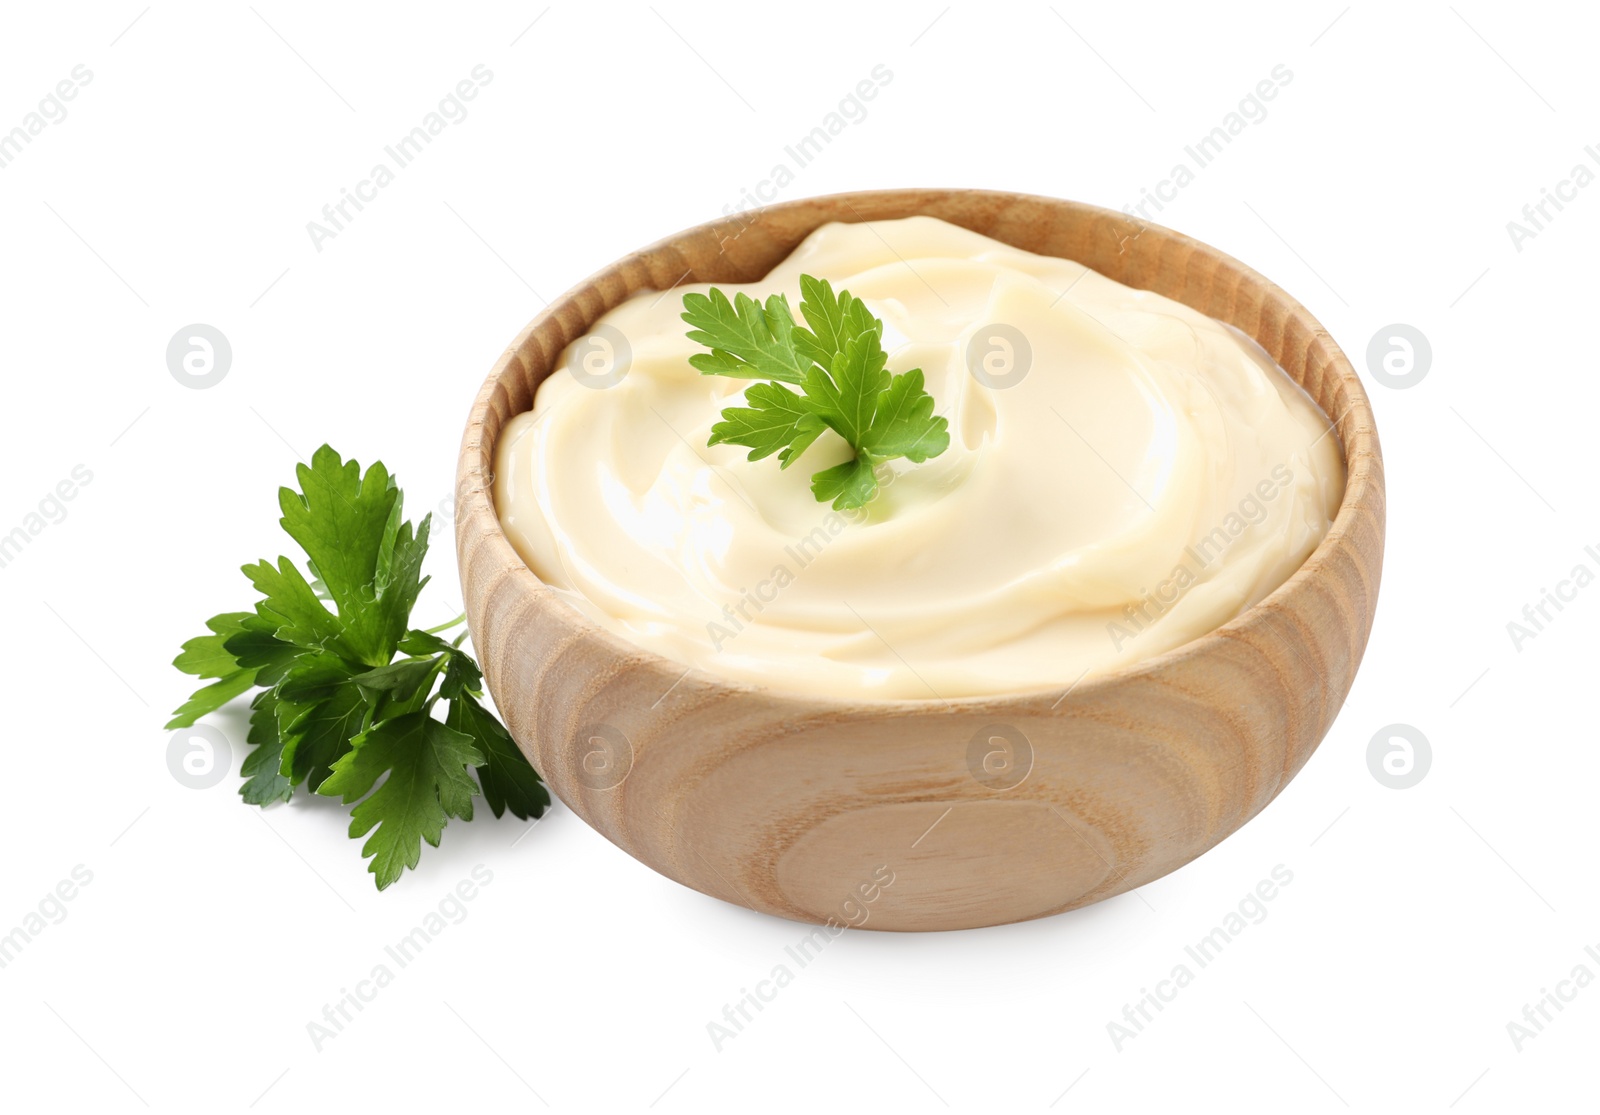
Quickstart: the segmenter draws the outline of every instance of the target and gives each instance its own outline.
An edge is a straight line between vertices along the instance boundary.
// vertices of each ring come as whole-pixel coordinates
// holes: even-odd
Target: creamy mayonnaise
[[[890,372],[920,367],[952,439],[945,453],[918,466],[901,459],[880,467],[881,494],[860,512],[834,512],[810,493],[810,474],[849,458],[849,447],[830,430],[785,471],[773,457],[750,463],[740,446],[705,444],[722,408],[741,404],[747,381],[699,374],[687,360],[704,348],[686,339],[681,296],[706,284],[638,295],[606,314],[538,389],[533,411],[508,422],[498,444],[493,494],[507,536],[536,575],[597,624],[686,666],[749,683],[837,697],[944,698],[1071,686],[1080,678],[1170,650],[1228,621],[1290,577],[1326,533],[1344,490],[1344,461],[1328,420],[1250,339],[1227,326],[1155,293],[1131,289],[1071,261],[1031,254],[929,217],[822,227],[759,283],[717,285],[728,293],[786,294],[798,320],[802,271],[856,294],[884,322]]]

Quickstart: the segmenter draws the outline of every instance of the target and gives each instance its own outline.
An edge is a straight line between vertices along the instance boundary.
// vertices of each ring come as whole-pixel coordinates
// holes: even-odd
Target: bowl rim
[[[675,688],[681,684],[732,695],[747,694],[825,714],[832,713],[978,712],[1019,709],[1050,699],[1052,711],[1071,693],[1093,694],[1135,679],[1160,674],[1187,660],[1205,658],[1229,641],[1267,632],[1273,615],[1295,610],[1285,605],[1313,591],[1322,571],[1348,546],[1362,516],[1383,517],[1385,495],[1381,449],[1370,402],[1354,366],[1319,320],[1283,287],[1214,246],[1162,225],[1088,203],[1043,195],[978,188],[907,188],[812,195],[745,210],[680,230],[609,263],[548,302],[519,333],[494,364],[471,407],[458,463],[456,532],[459,556],[470,542],[488,545],[493,565],[506,570],[518,581],[518,591],[553,603],[572,634],[598,644],[618,660],[649,668]],[[1308,330],[1307,350],[1319,342],[1326,346],[1326,373],[1339,381],[1349,401],[1343,413],[1333,418],[1313,395],[1312,401],[1336,435],[1346,467],[1345,485],[1334,520],[1316,548],[1288,578],[1237,616],[1167,651],[1060,685],[974,695],[894,698],[813,693],[745,682],[669,658],[602,627],[575,608],[531,570],[504,533],[492,495],[493,457],[498,435],[490,436],[485,424],[494,400],[533,334],[564,306],[609,285],[628,269],[645,267],[648,258],[694,237],[735,237],[765,215],[810,209],[821,203],[879,200],[960,194],[982,196],[1001,202],[1067,206],[1092,219],[1109,220],[1141,236],[1147,232],[1234,269],[1239,279],[1261,283],[1279,302],[1288,320],[1296,320]],[[592,314],[591,322],[627,298],[647,288],[642,287]],[[1226,321],[1265,347],[1259,331]],[[665,289],[674,289],[688,275],[687,271]],[[1310,388],[1290,375],[1290,380],[1310,394]]]

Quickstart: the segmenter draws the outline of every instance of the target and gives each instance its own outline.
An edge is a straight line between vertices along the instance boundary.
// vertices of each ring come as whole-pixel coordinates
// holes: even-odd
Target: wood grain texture
[[[621,848],[663,874],[709,895],[790,919],[855,923],[886,930],[940,930],[1008,923],[1085,906],[1150,882],[1202,854],[1263,809],[1301,768],[1324,736],[1350,688],[1370,632],[1380,580],[1385,506],[1381,453],[1369,403],[1349,360],[1305,308],[1261,275],[1196,240],[1098,207],[1038,197],[971,190],[896,190],[796,200],[687,230],[611,265],[564,295],[533,320],[497,363],[471,409],[459,463],[457,544],[467,615],[488,684],[513,736],[562,801]],[[1347,488],[1333,528],[1302,568],[1265,600],[1225,626],[1166,654],[1071,688],[944,701],[822,699],[732,683],[642,650],[590,624],[536,579],[502,534],[491,499],[494,444],[507,419],[525,410],[564,347],[630,294],[690,282],[758,280],[819,225],[928,214],[1027,250],[1077,260],[1124,283],[1170,297],[1251,334],[1335,421],[1348,466]],[[1010,731],[1021,783],[975,777],[968,751]]]

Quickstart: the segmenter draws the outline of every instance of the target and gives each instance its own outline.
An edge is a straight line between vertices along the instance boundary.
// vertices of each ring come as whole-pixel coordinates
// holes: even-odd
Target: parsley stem
[[[423,633],[428,634],[436,634],[456,626],[465,621],[466,615],[464,612],[447,622],[437,626],[425,629]]]

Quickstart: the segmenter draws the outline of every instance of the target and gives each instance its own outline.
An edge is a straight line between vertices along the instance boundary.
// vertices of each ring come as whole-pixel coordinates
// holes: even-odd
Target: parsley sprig
[[[301,490],[280,488],[281,525],[308,556],[309,581],[287,556],[242,567],[261,597],[250,612],[223,613],[206,622],[211,634],[186,641],[173,665],[210,682],[179,707],[167,728],[183,728],[253,688],[259,690],[252,702],[241,796],[258,807],[290,799],[299,786],[353,805],[350,837],[370,835],[362,849],[380,891],[419,863],[422,840],[437,848],[448,819],[472,820],[474,797],[481,791],[496,817],[508,810],[521,819],[540,816],[551,802],[546,788],[497,718],[482,705],[482,672],[462,646],[466,632],[449,642],[439,636],[465,618],[423,631],[408,627],[410,614],[428,578],[421,575],[432,515],[415,527],[402,519],[403,493],[381,462],[365,470],[325,445],[296,470]],[[442,721],[432,714],[441,700],[447,708]]]
[[[811,487],[815,497],[839,510],[860,508],[877,494],[876,465],[901,456],[918,464],[943,452],[949,443],[946,418],[937,417],[920,368],[893,375],[886,370],[887,355],[882,346],[883,323],[846,290],[835,293],[829,282],[802,274],[800,310],[806,325],[797,325],[785,295],[772,295],[763,304],[740,291],[731,302],[721,289],[685,294],[683,320],[693,327],[687,337],[712,351],[691,356],[690,363],[704,374],[764,380],[745,389],[746,406],[725,408],[707,444],[728,443],[748,447],[751,462],[777,453],[781,468],[788,468],[826,429],[834,429],[853,449],[853,459],[813,474]]]

